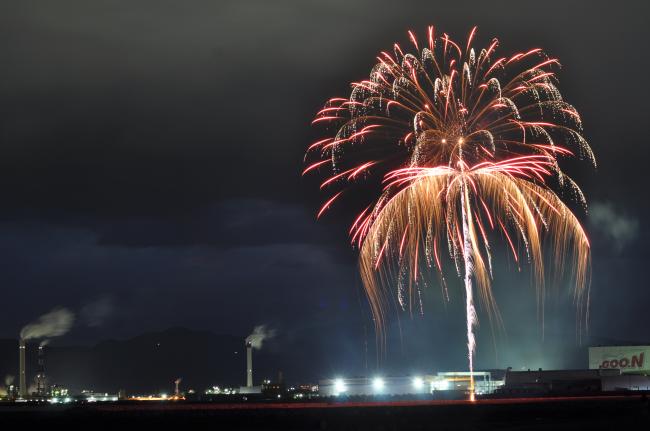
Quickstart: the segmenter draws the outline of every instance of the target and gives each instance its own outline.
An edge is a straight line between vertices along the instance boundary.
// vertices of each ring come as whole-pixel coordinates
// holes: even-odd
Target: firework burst
[[[576,184],[561,170],[560,161],[576,156],[595,164],[595,158],[582,133],[581,118],[575,108],[561,99],[554,70],[559,67],[559,60],[547,57],[539,47],[503,58],[496,55],[498,40],[477,51],[472,45],[477,29],[473,28],[464,44],[455,43],[446,33],[436,38],[433,27],[429,27],[424,47],[409,30],[410,50],[395,44],[391,53],[381,51],[367,81],[353,82],[350,97],[330,99],[312,122],[329,127],[331,134],[308,147],[306,158],[310,162],[304,172],[332,171],[320,186],[332,193],[318,213],[318,217],[339,200],[350,186],[373,183],[379,192],[355,220],[350,231],[352,243],[360,249],[360,271],[379,334],[383,327],[390,295],[395,293],[402,309],[422,309],[420,290],[429,272],[437,272],[445,299],[447,294],[442,259],[449,255],[465,288],[468,359],[471,373],[475,346],[474,327],[477,322],[473,282],[490,319],[500,319],[492,291],[492,242],[500,237],[511,251],[514,262],[528,261],[534,277],[541,317],[543,313],[545,268],[543,243],[548,244],[554,259],[555,275],[562,275],[567,267],[574,282],[574,298],[581,314],[588,297],[589,242],[579,222],[560,196],[565,196],[585,206],[584,196]]]

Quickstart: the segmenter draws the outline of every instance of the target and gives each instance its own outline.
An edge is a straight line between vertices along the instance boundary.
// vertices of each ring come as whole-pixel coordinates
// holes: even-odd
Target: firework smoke
[[[497,39],[478,51],[472,45],[477,29],[473,28],[465,43],[455,43],[446,33],[436,38],[434,28],[430,26],[423,46],[409,30],[410,50],[395,43],[392,53],[381,52],[368,80],[353,83],[350,97],[330,99],[312,123],[332,127],[335,132],[309,146],[305,159],[310,161],[303,174],[328,169],[333,173],[321,183],[321,189],[335,189],[318,212],[317,218],[345,196],[347,186],[380,185],[382,190],[357,217],[350,230],[352,243],[360,249],[360,269],[381,345],[385,342],[382,330],[390,301],[383,287],[397,285],[397,301],[403,310],[422,309],[420,287],[426,283],[427,272],[420,269],[424,265],[438,275],[445,300],[448,296],[442,259],[445,247],[465,288],[468,360],[471,373],[475,346],[474,326],[478,323],[474,302],[474,283],[491,323],[501,324],[492,289],[491,241],[501,239],[509,247],[516,265],[529,261],[537,290],[540,318],[543,326],[544,281],[546,272],[542,242],[549,245],[555,276],[562,276],[569,268],[579,314],[585,316],[590,256],[589,242],[579,221],[553,190],[557,190],[586,207],[584,196],[576,183],[561,170],[563,159],[577,156],[595,165],[595,158],[582,133],[582,122],[576,109],[561,98],[554,71],[560,61],[546,56],[540,47],[508,56],[496,57]]]
[[[94,301],[84,304],[80,311],[80,319],[89,327],[100,327],[111,317],[114,312],[115,307],[114,302],[110,297],[103,297]]]
[[[28,339],[49,338],[61,336],[68,332],[74,321],[74,314],[65,308],[56,308],[51,311],[43,315],[36,321],[27,325],[21,330],[20,335],[21,339],[28,340]]]
[[[637,219],[631,217],[618,209],[610,202],[595,202],[590,207],[589,218],[592,226],[602,234],[613,246],[614,251],[620,252],[638,236],[639,222]]]
[[[245,339],[246,343],[250,343],[253,348],[258,350],[261,349],[264,341],[274,337],[276,335],[276,331],[273,329],[268,329],[266,325],[259,325],[254,328],[252,333]]]

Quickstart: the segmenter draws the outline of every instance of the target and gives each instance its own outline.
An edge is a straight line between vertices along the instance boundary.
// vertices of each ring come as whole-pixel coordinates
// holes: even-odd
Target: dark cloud
[[[205,245],[220,248],[240,247],[250,245],[297,243],[322,244],[327,237],[322,227],[315,222],[315,217],[303,206],[288,203],[284,204],[260,199],[230,199],[175,217],[160,218],[144,217],[115,220],[98,226],[99,243],[106,245],[123,245],[133,247],[161,246],[178,247],[197,245]]]
[[[120,224],[126,234],[106,242],[107,234],[100,229],[52,227],[39,222],[19,223],[5,222],[0,230],[0,247],[8,256],[0,265],[0,281],[6,290],[15,294],[14,306],[4,314],[6,336],[11,335],[25,313],[46,308],[53,302],[80,309],[83,323],[72,332],[84,338],[107,331],[127,335],[171,325],[207,326],[211,328],[228,328],[234,333],[243,333],[250,329],[252,316],[261,316],[284,325],[300,325],[300,321],[346,304],[346,309],[359,306],[356,296],[354,266],[351,259],[340,256],[333,247],[323,246],[319,225],[312,222],[313,216],[293,205],[273,204],[263,201],[227,201],[216,206],[215,225],[223,227],[206,231],[206,239],[168,232],[184,228],[185,223],[141,223],[132,229]],[[228,310],[248,310],[243,313],[233,313]],[[168,239],[164,241],[155,240],[157,235]],[[216,241],[223,234],[223,242]],[[277,236],[278,230],[286,235]]]

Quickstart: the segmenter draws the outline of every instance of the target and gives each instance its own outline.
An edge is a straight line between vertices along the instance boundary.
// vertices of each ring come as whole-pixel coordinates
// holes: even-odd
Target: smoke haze
[[[113,312],[114,308],[113,300],[108,297],[104,297],[88,303],[83,306],[80,313],[83,321],[89,327],[97,327],[101,326],[109,319]]]
[[[276,331],[273,329],[269,329],[264,325],[259,325],[254,328],[252,333],[246,338],[246,342],[251,344],[254,349],[261,349],[264,341],[268,339],[272,338],[276,335]]]
[[[25,340],[39,338],[48,338],[61,336],[69,331],[74,321],[74,314],[65,308],[56,308],[51,311],[41,316],[38,320],[23,327],[20,333],[20,337]]]
[[[638,220],[627,215],[620,211],[610,202],[596,202],[590,206],[590,218],[591,224],[603,234],[608,240],[612,242],[616,251],[619,252],[637,236],[639,228],[639,224]]]

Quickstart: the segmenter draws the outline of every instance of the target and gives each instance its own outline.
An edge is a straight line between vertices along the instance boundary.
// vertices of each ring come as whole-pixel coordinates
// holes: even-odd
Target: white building
[[[380,396],[417,395],[430,394],[441,391],[456,391],[465,392],[469,390],[470,384],[470,372],[442,372],[435,375],[388,377],[377,376],[372,378],[338,378],[319,381],[319,392],[321,396]],[[503,381],[492,381],[490,372],[474,372],[475,394],[483,394],[492,393],[497,388],[503,385]]]

